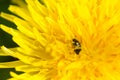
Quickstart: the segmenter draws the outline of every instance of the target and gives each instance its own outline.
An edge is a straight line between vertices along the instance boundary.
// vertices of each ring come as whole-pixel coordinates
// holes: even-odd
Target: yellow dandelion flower
[[[43,0],[43,4],[38,0],[26,0],[25,3],[19,0],[16,0],[19,6],[11,5],[8,9],[20,17],[17,17],[13,15],[2,13],[1,16],[13,22],[17,25],[17,30],[8,27],[1,24],[1,29],[7,32],[13,36],[13,40],[20,46],[15,48],[10,49],[3,46],[1,48],[4,52],[0,52],[1,55],[9,55],[19,59],[16,61],[0,63],[0,68],[14,68],[18,71],[22,71],[23,73],[19,75],[13,72],[10,72],[13,78],[8,79],[11,80],[120,80],[120,23],[120,0]]]

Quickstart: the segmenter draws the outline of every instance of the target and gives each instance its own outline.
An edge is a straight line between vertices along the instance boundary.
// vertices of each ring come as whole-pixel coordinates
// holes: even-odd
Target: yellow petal
[[[12,68],[17,67],[23,65],[24,65],[26,64],[20,61],[13,61],[11,62],[6,62],[0,63],[0,68]]]

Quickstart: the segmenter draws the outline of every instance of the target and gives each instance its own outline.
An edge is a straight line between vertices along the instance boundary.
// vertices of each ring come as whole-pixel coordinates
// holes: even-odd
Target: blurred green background
[[[12,36],[0,29],[0,46],[4,45],[5,46],[9,48],[14,47],[16,47],[18,45],[16,44],[12,41]],[[11,0],[0,0],[0,13],[3,12],[10,13],[8,10],[9,5],[11,4],[10,1]],[[15,71],[15,70],[10,68],[6,69],[1,68],[3,69],[1,69],[0,67],[0,80],[6,80],[10,77],[9,72],[11,71]],[[1,17],[0,18],[0,24],[3,24],[8,26],[11,27],[15,28],[16,27],[15,24],[12,23],[7,20],[6,20]],[[9,56],[5,57],[6,56],[0,56],[0,62],[4,62],[11,61],[15,60],[15,58]]]

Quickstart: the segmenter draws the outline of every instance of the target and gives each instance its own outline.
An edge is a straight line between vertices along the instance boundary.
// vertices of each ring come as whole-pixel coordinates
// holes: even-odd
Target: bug
[[[78,55],[80,53],[81,49],[81,45],[79,41],[75,39],[72,39],[72,44],[74,48],[74,52]]]

